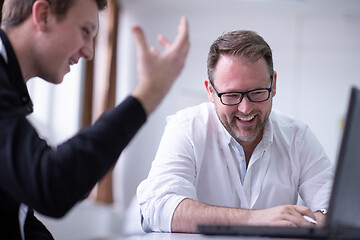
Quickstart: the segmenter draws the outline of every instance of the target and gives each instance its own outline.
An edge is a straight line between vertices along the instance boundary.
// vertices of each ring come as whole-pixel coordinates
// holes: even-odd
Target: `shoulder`
[[[289,143],[294,141],[298,143],[303,139],[306,132],[310,132],[307,130],[309,129],[308,125],[297,119],[291,116],[285,114],[277,110],[273,110],[270,116],[270,120],[273,132],[275,138],[281,139]]]
[[[287,115],[275,109],[271,112],[270,119],[272,125],[278,128],[288,129],[289,130],[296,131],[302,129],[304,129],[308,127],[307,124],[306,124],[292,116]]]
[[[212,130],[217,127],[213,124],[216,122],[216,113],[212,103],[206,102],[199,105],[191,107],[181,110],[175,114],[167,117],[167,124],[166,129],[174,135],[176,134],[185,136],[191,141],[195,141],[199,144],[209,137],[209,134],[213,134]]]
[[[206,102],[199,104],[199,105],[186,108],[179,111],[175,114],[167,117],[167,121],[168,123],[172,121],[180,122],[185,124],[188,123],[205,123],[209,121],[209,120],[212,116],[214,111],[213,108],[212,104],[208,102]]]

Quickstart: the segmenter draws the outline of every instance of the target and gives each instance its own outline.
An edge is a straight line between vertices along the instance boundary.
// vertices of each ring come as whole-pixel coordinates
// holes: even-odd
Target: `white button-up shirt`
[[[261,209],[288,204],[297,204],[299,194],[306,205],[314,211],[327,206],[331,191],[333,176],[333,168],[324,150],[308,126],[273,110],[265,127],[263,138],[252,154],[243,183],[241,179],[241,156],[235,140],[225,129],[218,118],[212,103],[203,104],[183,110],[172,116],[168,117],[168,122],[157,153],[152,165],[148,178],[141,183],[137,190],[137,195],[143,217],[146,225],[154,231],[171,231],[171,222],[173,214],[178,204],[185,198],[193,199],[210,205],[252,209]]]

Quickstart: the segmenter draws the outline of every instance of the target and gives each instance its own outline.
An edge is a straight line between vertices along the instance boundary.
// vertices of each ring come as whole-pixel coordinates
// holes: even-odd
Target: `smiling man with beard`
[[[325,218],[322,210],[327,209],[333,175],[332,166],[324,150],[308,126],[271,108],[273,99],[276,94],[276,85],[277,75],[273,68],[272,50],[258,33],[250,31],[233,31],[219,37],[211,46],[208,58],[208,78],[204,82],[210,101],[181,111],[167,119],[167,125],[148,177],[138,187],[137,194],[142,216],[142,226],[145,231],[188,232],[196,232],[197,224],[236,224],[292,226],[309,226],[313,224],[305,219],[308,217],[315,219],[321,226]],[[305,206],[297,204],[299,195],[304,200]]]

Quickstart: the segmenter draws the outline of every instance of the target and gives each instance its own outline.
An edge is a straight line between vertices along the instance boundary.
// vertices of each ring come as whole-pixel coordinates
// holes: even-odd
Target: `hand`
[[[157,39],[164,49],[165,51],[161,52],[154,48],[148,48],[144,34],[141,28],[137,25],[132,28],[136,40],[137,58],[137,67],[139,82],[131,94],[141,102],[147,114],[147,115],[151,114],[160,103],[165,96],[183,68],[190,45],[189,41],[188,24],[186,17],[182,17],[178,29],[178,34],[173,43],[169,42],[164,36],[160,35]]]
[[[316,220],[314,213],[308,207],[296,205],[283,205],[285,206],[280,206],[262,210],[250,210],[249,213],[250,215],[249,220],[249,224],[254,225],[263,225],[284,226],[314,226],[314,224],[304,219],[303,216],[305,215]]]

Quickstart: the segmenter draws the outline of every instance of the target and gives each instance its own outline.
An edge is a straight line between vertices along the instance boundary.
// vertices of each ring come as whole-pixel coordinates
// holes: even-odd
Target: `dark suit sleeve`
[[[34,213],[32,209],[30,209],[27,214],[24,230],[25,239],[28,240],[54,240],[53,236],[52,235],[48,230],[34,215]]]
[[[8,108],[8,103],[0,103],[0,187],[15,200],[26,204],[43,214],[54,217],[61,217],[99,181],[115,163],[121,152],[126,146],[146,120],[145,111],[138,100],[130,96],[119,105],[103,115],[94,125],[87,128],[55,149],[50,148],[45,141],[41,139],[23,114],[15,109]],[[9,100],[10,94],[0,94],[0,101]]]

